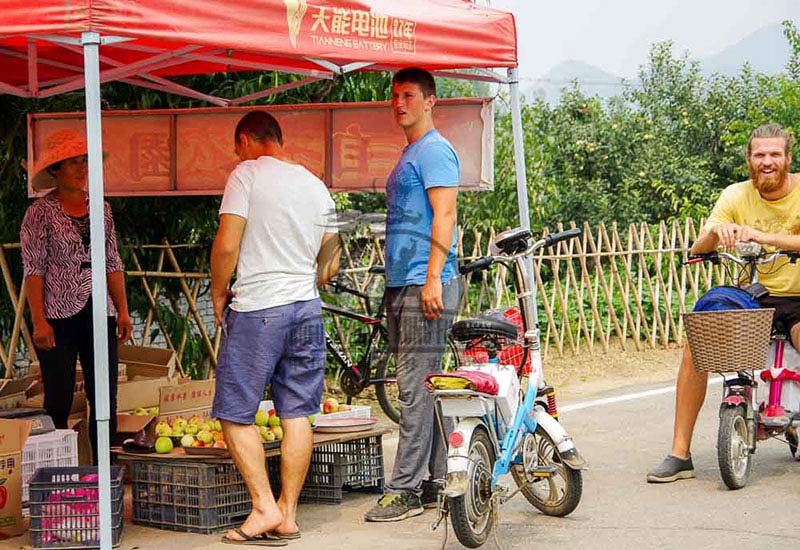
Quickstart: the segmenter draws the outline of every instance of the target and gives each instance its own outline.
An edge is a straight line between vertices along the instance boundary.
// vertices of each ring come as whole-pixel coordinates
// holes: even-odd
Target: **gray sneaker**
[[[372,509],[365,514],[365,520],[369,522],[387,522],[398,521],[422,514],[424,510],[419,497],[413,493],[407,492],[385,494]]]
[[[668,454],[657,467],[649,472],[646,479],[650,483],[667,483],[676,481],[682,479],[688,479],[696,477],[691,456],[685,459],[679,458]]]

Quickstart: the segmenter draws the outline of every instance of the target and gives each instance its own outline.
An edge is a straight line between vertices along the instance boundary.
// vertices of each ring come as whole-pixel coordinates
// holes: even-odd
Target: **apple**
[[[268,425],[271,427],[279,426],[281,425],[280,418],[276,415],[272,415],[274,416],[269,416],[268,421]]]
[[[264,426],[268,425],[268,422],[270,418],[266,411],[259,409],[255,416],[255,424],[258,426]]]
[[[269,429],[274,435],[275,439],[279,441],[283,439],[284,434],[283,432],[283,428],[279,426],[274,426],[269,428]]]
[[[322,406],[322,410],[323,414],[328,414],[338,412],[339,408],[339,403],[335,398],[329,397],[323,402]]]
[[[218,448],[227,449],[227,445],[225,441],[221,440],[217,440],[213,445],[214,448]]]
[[[196,436],[198,440],[199,440],[204,443],[210,443],[214,440],[213,439],[212,433],[206,430],[203,430],[198,432]]]
[[[317,414],[308,416],[308,420],[310,425],[313,425],[316,419]]]
[[[163,454],[170,453],[173,449],[173,443],[170,437],[162,436],[157,439],[155,443],[155,448],[157,453]]]
[[[214,419],[214,429],[217,431],[222,431],[222,425],[220,420],[216,419]]]
[[[172,430],[172,434],[170,434],[174,437],[181,437],[186,434],[185,433],[183,427],[173,427]]]
[[[141,407],[137,407],[132,414],[141,416],[144,415],[148,415],[148,413],[147,409]]]
[[[151,415],[152,416],[158,416],[159,414],[159,407],[155,406],[157,407],[151,407],[147,409],[147,414]]]
[[[172,429],[168,423],[164,421],[159,421],[156,426],[155,429],[156,434],[160,436],[168,436],[172,435]]]
[[[184,430],[185,434],[189,434],[193,435],[198,433],[198,428],[197,424],[192,424],[190,423],[185,426]]]
[[[173,429],[180,427],[181,429],[185,428],[188,423],[187,422],[183,417],[178,417],[173,420],[172,425]]]
[[[195,441],[195,437],[192,435],[187,434],[182,437],[180,441],[180,445],[183,447],[191,447]]]
[[[203,422],[199,424],[198,425],[198,430],[201,431],[211,431],[211,427],[208,422]]]

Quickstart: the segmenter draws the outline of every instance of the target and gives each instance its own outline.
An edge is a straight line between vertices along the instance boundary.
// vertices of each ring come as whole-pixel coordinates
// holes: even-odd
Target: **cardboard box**
[[[125,374],[130,381],[139,378],[159,378],[166,377],[171,378],[175,377],[176,357],[175,351],[169,349],[128,345],[119,346],[119,362],[125,365]]]
[[[117,433],[111,442],[112,446],[120,446],[126,439],[155,440],[155,416],[147,415],[117,414]]]
[[[26,398],[26,393],[31,387],[35,385],[37,381],[35,375],[30,375],[16,379],[0,379],[0,409],[7,409],[20,407]]]
[[[70,410],[70,415],[84,412],[88,410],[87,399],[84,391],[74,393],[71,411]],[[28,398],[23,401],[21,406],[32,408],[43,408],[44,404],[44,393],[41,393]]]
[[[138,408],[149,408],[159,406],[160,398],[160,391],[162,387],[174,384],[177,381],[166,378],[156,378],[154,379],[142,379],[118,384],[117,395],[117,412],[121,413],[128,412],[132,412]]]
[[[215,379],[208,380],[184,381],[174,385],[162,387],[160,391],[159,408],[159,421],[165,421],[170,422],[180,416],[188,418],[194,415],[203,416],[210,416],[215,390]]]
[[[28,420],[12,420],[0,419],[0,539],[18,535],[25,531],[22,515],[22,452],[33,423]]]

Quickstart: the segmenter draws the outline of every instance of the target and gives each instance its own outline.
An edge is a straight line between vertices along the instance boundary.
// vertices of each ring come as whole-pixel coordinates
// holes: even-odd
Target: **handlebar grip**
[[[715,251],[711,252],[698,254],[691,254],[689,255],[685,264],[691,264],[706,261],[719,262],[719,253]]]
[[[485,256],[460,267],[459,272],[463,275],[475,271],[484,269],[494,263],[494,258],[491,256]]]
[[[786,256],[790,263],[795,263],[800,257],[800,251],[794,250],[778,250],[776,253],[781,254]]]
[[[563,241],[582,236],[582,228],[573,228],[568,230],[557,233],[551,234],[544,237],[544,246],[548,247]]]

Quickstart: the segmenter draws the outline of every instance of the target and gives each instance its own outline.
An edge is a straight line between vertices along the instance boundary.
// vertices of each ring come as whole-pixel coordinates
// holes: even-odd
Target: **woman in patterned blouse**
[[[97,448],[92,311],[91,302],[91,269],[87,183],[87,144],[72,131],[62,130],[47,136],[40,158],[34,167],[32,185],[35,190],[55,189],[35,202],[27,209],[21,228],[22,257],[34,330],[33,338],[39,357],[45,394],[44,406],[57,428],[66,428],[72,405],[76,373],[76,359],[80,357],[86,394],[90,407],[90,430],[94,460],[97,464]],[[109,205],[105,203],[104,208],[107,285],[110,417],[110,432],[112,437],[116,430],[116,402],[118,371],[117,341],[124,342],[130,338],[132,327],[125,294],[123,266],[118,252],[113,219]]]

